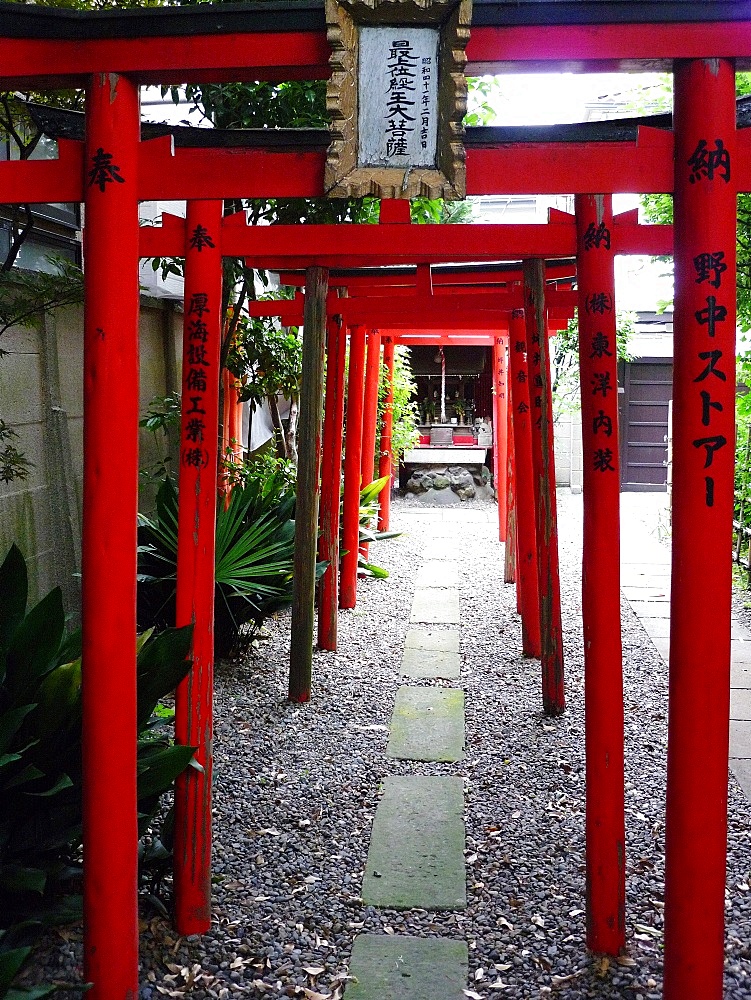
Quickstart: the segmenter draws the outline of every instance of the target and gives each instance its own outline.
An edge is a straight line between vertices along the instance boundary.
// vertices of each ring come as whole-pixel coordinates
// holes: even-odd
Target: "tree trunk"
[[[297,429],[299,410],[297,397],[293,396],[291,401],[288,421],[288,425],[285,438],[288,458],[297,465],[298,460],[297,441]]]
[[[270,410],[275,433],[275,438],[277,453],[280,458],[288,459],[287,445],[284,431],[279,411],[277,399],[274,394],[267,394],[267,400]]]

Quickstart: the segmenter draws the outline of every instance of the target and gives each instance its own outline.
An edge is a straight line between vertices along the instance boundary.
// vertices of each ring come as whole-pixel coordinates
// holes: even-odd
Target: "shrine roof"
[[[465,146],[473,148],[521,143],[553,143],[636,142],[639,127],[649,127],[670,130],[672,126],[672,114],[665,114],[579,123],[544,126],[497,126],[467,127],[465,135]],[[251,148],[301,152],[325,149],[331,143],[328,129],[214,129],[143,122],[142,139],[152,139],[171,134],[177,147],[190,148]],[[29,104],[30,114],[39,128],[52,139],[63,138],[82,141],[84,137],[84,113]],[[751,127],[751,96],[747,95],[737,99],[737,124],[739,129]]]
[[[118,10],[86,11],[40,7],[33,4],[0,2],[0,35],[7,38],[56,39],[73,41],[146,37],[294,32],[325,32],[324,0],[259,0],[253,3],[237,4],[206,4]],[[570,0],[474,0],[472,24],[477,27],[531,26],[601,24],[650,24],[748,21],[750,5],[742,0]]]

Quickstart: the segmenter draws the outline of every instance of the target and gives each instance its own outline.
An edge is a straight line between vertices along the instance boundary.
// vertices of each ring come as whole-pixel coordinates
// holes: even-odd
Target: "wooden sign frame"
[[[466,48],[470,32],[472,0],[326,0],[328,38],[332,51],[330,60],[331,74],[327,88],[327,108],[331,117],[332,140],[328,153],[325,175],[325,191],[328,196],[346,198],[371,195],[383,198],[411,199],[417,197],[463,199],[466,194],[466,176],[463,120],[467,107]],[[358,97],[359,30],[361,26],[434,27],[440,30],[438,53],[438,125],[436,167],[358,166]]]

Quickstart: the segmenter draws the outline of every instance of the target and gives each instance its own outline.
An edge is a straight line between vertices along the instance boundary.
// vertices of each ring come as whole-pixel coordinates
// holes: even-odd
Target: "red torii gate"
[[[578,9],[582,24],[565,24],[579,3],[531,14],[501,2],[483,11],[467,49],[472,71],[575,60],[590,65],[633,68],[642,59],[676,69],[675,141],[655,137],[654,147],[623,160],[624,143],[581,170],[577,154],[562,162],[548,161],[545,179],[520,172],[517,149],[468,152],[469,193],[496,192],[498,176],[518,190],[537,178],[534,193],[624,190],[674,191],[676,227],[676,306],[674,536],[667,839],[665,996],[722,995],[724,854],[726,826],[730,579],[726,556],[731,531],[733,402],[734,302],[726,281],[697,269],[706,258],[720,259],[732,276],[734,261],[735,194],[749,188],[748,135],[736,135],[732,59],[743,67],[751,56],[751,33],[744,4],[722,4],[723,21],[705,4],[670,5],[670,24],[657,6],[630,5],[616,20],[605,3],[594,13]],[[122,16],[119,37],[102,37],[103,17],[16,8],[0,11],[4,88],[86,84],[88,131],[85,158],[64,153],[58,164],[1,163],[6,201],[85,200],[87,209],[86,426],[84,609],[89,626],[84,653],[89,669],[84,695],[87,867],[87,965],[96,996],[125,997],[135,989],[135,802],[130,761],[118,762],[104,752],[110,741],[127,746],[134,699],[134,663],[126,639],[134,626],[136,410],[131,384],[137,365],[137,204],[139,198],[251,196],[254,187],[247,173],[225,179],[245,190],[210,189],[211,168],[175,179],[178,156],[147,163],[138,135],[137,83],[207,79],[289,79],[327,76],[325,35],[319,9],[302,9],[286,31],[277,12],[241,13],[215,24],[211,9]],[[260,158],[278,170],[259,190],[268,197],[295,186],[295,171],[278,169],[287,156],[277,153]],[[311,187],[302,196],[318,194],[322,155],[294,163]],[[120,427],[120,468],[107,465],[106,418]],[[705,809],[696,811],[691,786],[702,772]],[[109,238],[116,231],[122,269],[110,268]],[[112,164],[119,169],[123,185],[96,181]],[[314,247],[299,245],[303,264],[318,258]],[[160,175],[152,189],[174,193],[147,194],[153,169]],[[115,719],[101,707],[114,704],[121,708]],[[436,259],[420,247],[419,263]],[[150,22],[150,37],[133,36]],[[520,256],[550,254],[539,247]],[[706,294],[710,278],[717,294]]]

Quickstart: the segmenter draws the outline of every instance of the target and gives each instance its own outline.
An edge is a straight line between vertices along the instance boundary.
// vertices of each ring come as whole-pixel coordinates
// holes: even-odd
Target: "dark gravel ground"
[[[337,999],[345,986],[352,940],[360,932],[452,936],[469,942],[471,996],[529,998],[559,993],[569,998],[650,1000],[661,996],[667,669],[626,602],[622,601],[626,722],[628,954],[618,961],[591,959],[584,946],[584,814],[583,663],[580,615],[580,498],[560,493],[562,595],[568,710],[559,720],[542,717],[539,663],[522,659],[513,588],[504,585],[494,505],[475,503],[445,513],[460,541],[463,669],[460,683],[467,693],[467,756],[457,765],[388,761],[385,748],[414,585],[428,530],[397,500],[393,518],[406,534],[373,547],[372,556],[391,571],[389,580],[362,582],[357,610],[341,614],[339,654],[315,653],[313,701],[296,707],[285,702],[289,617],[283,614],[270,623],[268,639],[242,661],[219,665],[216,687],[214,925],[202,939],[177,939],[164,918],[143,914],[141,1000],[163,996]],[[468,909],[458,914],[382,911],[363,905],[359,893],[380,781],[388,773],[460,774],[466,782]],[[750,805],[731,777],[725,998],[751,998],[751,892],[749,888],[751,824]],[[80,934],[75,929],[49,942],[34,973],[72,978],[80,956]]]

